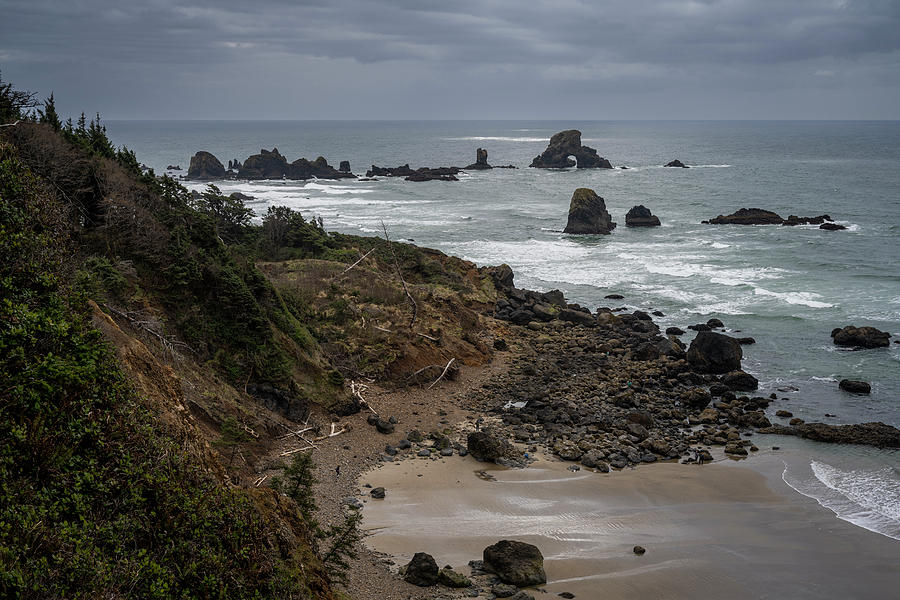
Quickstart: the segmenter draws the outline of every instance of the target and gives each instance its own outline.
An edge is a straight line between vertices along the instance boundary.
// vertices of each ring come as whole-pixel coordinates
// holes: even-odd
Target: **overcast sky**
[[[0,69],[3,79],[44,96],[54,90],[61,114],[100,110],[105,118],[316,119],[494,119],[498,118],[549,119],[900,119],[900,0],[608,0],[407,0],[209,0],[0,0]]]

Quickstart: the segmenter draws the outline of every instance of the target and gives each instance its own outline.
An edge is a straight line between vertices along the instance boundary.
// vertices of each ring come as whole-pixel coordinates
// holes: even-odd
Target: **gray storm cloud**
[[[899,118],[900,109],[900,1],[862,1],[671,0],[587,2],[574,0],[534,1],[491,0],[448,2],[361,1],[295,2],[272,0],[260,2],[148,0],[143,2],[0,0],[0,65],[5,79],[43,94],[55,91],[63,110],[99,109],[110,118],[558,118]]]

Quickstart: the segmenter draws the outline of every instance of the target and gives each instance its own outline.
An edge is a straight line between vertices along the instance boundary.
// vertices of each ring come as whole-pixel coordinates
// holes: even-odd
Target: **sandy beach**
[[[791,490],[781,481],[782,459],[777,453],[764,453],[740,464],[727,458],[708,465],[654,464],[607,474],[568,470],[566,462],[540,461],[526,469],[506,469],[460,457],[437,460],[410,460],[385,465],[363,474],[359,482],[388,489],[385,500],[367,500],[364,511],[369,547],[392,556],[400,566],[419,550],[433,554],[439,565],[450,564],[468,574],[468,560],[480,558],[484,546],[509,537],[538,545],[545,557],[548,584],[540,588],[548,593],[570,592],[581,598],[691,598],[702,596],[741,598],[889,598],[900,581],[900,543],[837,519],[833,513]],[[634,545],[644,546],[648,553],[638,557],[631,551]]]

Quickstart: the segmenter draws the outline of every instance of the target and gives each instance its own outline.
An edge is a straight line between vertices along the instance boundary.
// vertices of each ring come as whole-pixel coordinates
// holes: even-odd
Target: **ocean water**
[[[223,162],[275,147],[290,160],[325,156],[333,166],[346,159],[360,175],[370,166],[464,166],[474,161],[477,146],[488,149],[490,164],[520,167],[462,174],[459,182],[351,181],[233,181],[217,183],[225,193],[239,191],[256,198],[249,205],[260,215],[271,205],[286,205],[323,219],[327,230],[379,236],[382,220],[393,239],[410,240],[484,265],[506,263],[514,268],[517,286],[540,290],[561,289],[569,299],[594,309],[603,306],[661,310],[660,326],[684,326],[718,316],[731,332],[756,338],[757,344],[744,347],[746,369],[761,379],[761,393],[778,393],[770,412],[784,408],[798,417],[838,424],[879,421],[900,427],[900,343],[885,349],[850,351],[833,346],[829,334],[834,327],[870,325],[900,335],[900,122],[571,122],[567,121],[307,122],[107,122],[111,140],[135,150],[139,159],[161,173],[168,164],[186,166],[195,151],[209,150]],[[842,517],[894,537],[899,527],[899,453],[798,444],[800,462],[785,471],[785,481]],[[581,129],[583,141],[623,170],[539,170],[526,167],[554,133],[569,128]],[[601,195],[619,226],[610,236],[563,236],[572,191],[587,186]],[[699,222],[745,206],[804,216],[827,213],[849,230],[828,233],[813,226],[708,226]],[[662,220],[662,228],[626,229],[623,216],[635,204],[643,204]],[[839,391],[837,383],[843,377],[872,382],[871,396],[856,396]],[[689,170],[660,167],[675,157],[692,166]],[[610,293],[623,294],[624,301],[603,300]],[[859,514],[874,511],[879,515],[866,520]]]

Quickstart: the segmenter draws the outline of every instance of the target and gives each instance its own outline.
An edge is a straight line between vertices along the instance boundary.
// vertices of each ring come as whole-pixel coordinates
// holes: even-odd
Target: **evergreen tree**
[[[36,94],[29,92],[19,90],[15,90],[12,84],[3,82],[2,77],[2,73],[0,73],[0,124],[6,123],[28,118],[31,109],[37,106],[38,102],[35,98]]]
[[[43,110],[38,109],[39,119],[40,123],[45,123],[51,126],[54,130],[58,131],[62,128],[62,124],[56,111],[53,91],[51,94],[44,102],[44,106]]]

